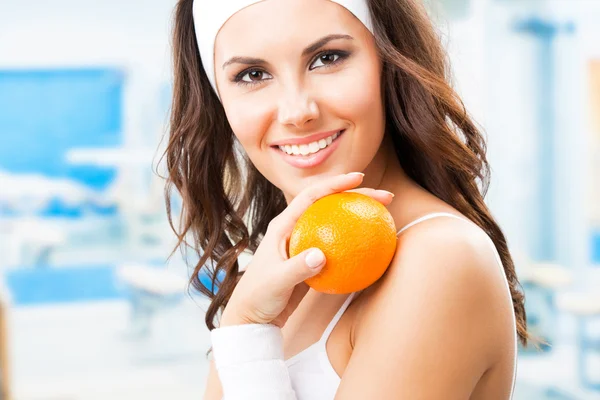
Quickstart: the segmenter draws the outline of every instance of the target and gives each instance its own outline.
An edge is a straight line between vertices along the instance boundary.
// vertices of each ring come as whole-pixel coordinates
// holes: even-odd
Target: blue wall
[[[23,268],[6,271],[4,278],[11,292],[14,305],[27,305],[57,303],[68,303],[86,301],[113,300],[124,298],[125,294],[124,290],[119,288],[114,266],[92,266],[81,267],[57,268]]]
[[[73,179],[95,189],[105,189],[116,176],[114,168],[69,165],[64,158],[68,149],[75,147],[113,147],[122,144],[122,105],[124,74],[118,69],[70,69],[20,70],[0,70],[0,169],[15,173],[39,173],[51,177]],[[46,214],[74,213],[56,202],[49,207]]]

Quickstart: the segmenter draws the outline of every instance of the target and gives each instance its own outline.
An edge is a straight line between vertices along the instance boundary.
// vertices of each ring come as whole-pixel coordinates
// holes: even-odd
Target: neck
[[[395,202],[402,193],[417,185],[406,175],[397,157],[391,137],[386,135],[377,154],[369,165],[364,171],[365,177],[361,186],[366,187],[390,191],[396,195]]]

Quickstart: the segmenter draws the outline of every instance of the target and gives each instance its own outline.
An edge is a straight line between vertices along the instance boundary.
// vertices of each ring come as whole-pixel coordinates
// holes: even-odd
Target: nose
[[[291,125],[297,128],[302,128],[304,125],[313,120],[318,119],[319,115],[319,110],[315,100],[304,91],[295,91],[295,92],[287,95],[280,103],[278,111],[278,121],[284,125]]]

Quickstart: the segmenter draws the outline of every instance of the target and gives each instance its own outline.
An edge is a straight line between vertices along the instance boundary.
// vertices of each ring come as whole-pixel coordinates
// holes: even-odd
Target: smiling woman
[[[170,182],[182,195],[184,209],[179,242],[193,245],[201,256],[191,283],[212,300],[205,317],[214,349],[205,399],[297,399],[326,400],[419,398],[426,399],[506,399],[512,396],[516,366],[516,340],[528,341],[522,295],[504,235],[484,202],[489,170],[483,137],[448,83],[446,57],[420,0],[239,0],[235,1],[179,0],[175,15],[174,44],[174,92],[167,160]],[[367,194],[386,206],[400,229],[395,255],[383,277],[363,291],[335,296],[310,290],[303,281],[319,273],[327,261],[319,249],[312,249],[290,258],[284,251],[295,222],[310,205],[325,195],[351,190]],[[217,294],[200,283],[197,272],[207,264],[212,265],[211,276],[224,275]],[[245,251],[254,255],[244,271],[239,271],[238,256]]]

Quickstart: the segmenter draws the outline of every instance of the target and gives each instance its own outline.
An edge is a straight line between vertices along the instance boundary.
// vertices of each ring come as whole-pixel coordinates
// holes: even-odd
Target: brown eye
[[[333,65],[339,62],[341,58],[345,56],[337,52],[328,51],[330,52],[325,52],[320,54],[311,65],[310,69],[314,69],[322,67],[328,67]]]
[[[255,69],[251,69],[243,72],[238,75],[234,80],[234,82],[244,85],[253,85],[258,84],[265,80],[269,79],[270,75],[262,70]]]
[[[248,71],[242,75],[241,75],[239,80],[244,83],[257,83],[261,81],[263,77],[264,73],[265,72],[255,69]],[[249,79],[245,79],[247,75]]]
[[[262,71],[252,71],[248,73],[250,80],[261,80],[262,76]]]
[[[335,61],[335,54],[326,54],[321,56],[320,55],[320,60],[325,64],[327,64]]]

